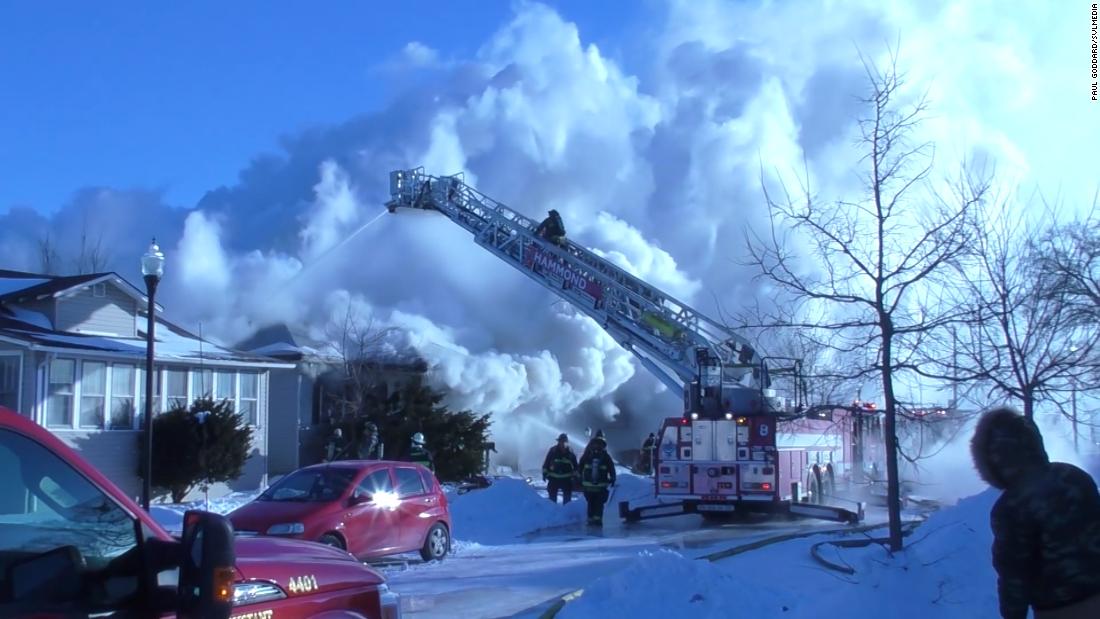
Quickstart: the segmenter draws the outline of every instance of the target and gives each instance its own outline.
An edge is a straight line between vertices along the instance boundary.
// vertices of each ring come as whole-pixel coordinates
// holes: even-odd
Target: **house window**
[[[236,375],[234,372],[218,371],[215,376],[215,399],[219,401],[227,399],[231,401],[235,400],[237,391],[236,386]]]
[[[134,365],[114,364],[111,369],[111,404],[110,429],[133,429],[135,406],[135,397],[136,369]]]
[[[139,429],[144,427],[144,420],[146,384],[146,370],[142,367],[138,367],[137,372],[138,405],[137,408],[139,421],[137,425]],[[153,377],[153,414],[159,413],[162,409],[161,403],[162,393],[163,370],[160,368],[154,368]]]
[[[202,397],[210,397],[214,392],[214,374],[212,370],[204,369],[192,370],[191,376],[192,384],[192,400]]]
[[[246,421],[250,425],[257,425],[258,397],[258,374],[251,372],[240,372],[240,394],[238,412]]]
[[[103,428],[105,416],[106,380],[106,364],[101,362],[82,361],[81,366],[81,400],[79,422],[80,428]]]
[[[92,286],[93,297],[100,298],[106,297],[106,283],[100,283]]]
[[[21,354],[17,355],[0,355],[0,405],[19,412],[19,403],[21,372]]]
[[[57,427],[71,427],[75,377],[75,361],[71,359],[55,359],[50,362],[47,398],[47,425]]]
[[[188,374],[187,370],[168,369],[166,372],[166,392],[168,400],[167,407],[170,410],[174,408],[188,406],[187,379]]]

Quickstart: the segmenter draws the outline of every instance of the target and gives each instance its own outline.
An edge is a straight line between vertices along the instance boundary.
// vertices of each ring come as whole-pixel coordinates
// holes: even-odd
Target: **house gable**
[[[136,337],[138,304],[133,295],[123,291],[115,281],[109,279],[99,282],[94,282],[74,288],[59,296],[55,300],[54,317],[55,329],[61,331],[123,337]]]

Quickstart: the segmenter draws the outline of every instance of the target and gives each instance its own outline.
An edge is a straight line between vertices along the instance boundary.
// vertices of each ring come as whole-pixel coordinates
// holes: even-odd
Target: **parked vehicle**
[[[0,547],[0,618],[80,617],[222,619],[230,617],[305,619],[338,616],[389,619],[401,617],[398,595],[389,591],[381,575],[344,552],[314,544],[268,538],[236,538],[226,517],[192,510],[185,515],[182,537],[178,541],[91,465],[47,430],[9,410],[0,408]]]
[[[442,560],[450,550],[452,525],[447,500],[436,478],[426,467],[414,463],[381,461],[336,461],[302,468],[278,480],[253,501],[230,513],[229,518],[238,532],[311,540],[339,548],[363,559],[419,550],[423,560]]]

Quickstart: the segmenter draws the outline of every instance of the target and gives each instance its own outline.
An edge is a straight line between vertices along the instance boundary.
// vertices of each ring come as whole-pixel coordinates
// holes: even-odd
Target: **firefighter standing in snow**
[[[641,474],[648,475],[652,474],[655,460],[656,444],[656,437],[654,433],[650,433],[644,442],[639,456],[640,460],[640,470]]]
[[[422,465],[434,472],[434,461],[432,455],[425,446],[425,438],[422,433],[418,432],[412,435],[410,447],[405,461],[417,463]]]
[[[572,481],[578,470],[578,462],[575,454],[568,444],[568,437],[564,432],[558,436],[556,444],[549,449],[543,464],[543,480],[547,482],[547,489],[550,500],[556,503],[559,490],[563,493],[563,505],[571,502],[573,486]]]
[[[1033,421],[1010,409],[1000,408],[986,413],[979,422],[971,442],[971,450],[976,468],[983,479],[1003,492],[992,508],[990,520],[994,538],[992,549],[993,565],[998,575],[998,591],[1001,615],[1006,619],[1025,619],[1030,605],[1034,610],[1036,619],[1080,619],[1100,617],[1100,494],[1095,481],[1084,471],[1070,464],[1049,461],[1039,430]]]
[[[606,442],[599,434],[590,443],[579,464],[582,486],[587,504],[587,520],[589,524],[602,525],[603,508],[609,497],[608,488],[616,482],[616,474],[613,461],[606,450]]]

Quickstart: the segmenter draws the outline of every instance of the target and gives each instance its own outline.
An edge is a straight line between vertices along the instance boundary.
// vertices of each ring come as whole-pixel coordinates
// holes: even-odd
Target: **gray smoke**
[[[281,320],[320,332],[350,305],[380,325],[403,328],[404,341],[430,363],[432,382],[450,391],[450,405],[494,413],[494,437],[507,455],[530,467],[561,428],[579,437],[584,427],[603,425],[613,431],[611,440],[629,447],[679,406],[680,397],[662,388],[597,326],[473,243],[462,229],[432,213],[381,214],[389,170],[423,165],[432,174],[462,173],[483,192],[536,219],[552,207],[562,212],[570,237],[705,312],[741,307],[761,294],[749,271],[735,262],[744,256],[744,231],[763,222],[760,179],[791,178],[806,161],[820,195],[837,196],[857,186],[858,152],[852,148],[859,97],[866,90],[861,61],[886,62],[889,45],[901,40],[900,64],[913,85],[901,95],[913,98],[928,88],[935,114],[922,131],[937,144],[945,173],[962,157],[979,156],[996,162],[1007,181],[1054,183],[1071,197],[1091,195],[1092,187],[1065,189],[1060,183],[1090,178],[1086,145],[1100,143],[1100,123],[1085,123],[1084,67],[1074,46],[1080,27],[1067,9],[1035,3],[865,2],[737,3],[687,0],[650,6],[637,45],[614,57],[586,41],[576,26],[544,5],[524,2],[471,58],[443,58],[426,42],[413,41],[380,68],[399,91],[382,110],[283,139],[280,153],[260,155],[241,171],[238,184],[211,190],[194,208],[166,204],[155,192],[84,189],[52,216],[14,207],[0,218],[0,264],[35,270],[44,234],[70,249],[89,231],[111,249],[112,267],[131,278],[146,237],[155,231],[170,256],[163,297],[173,316],[232,344],[260,325]],[[1055,96],[1065,84],[1080,84],[1081,93]]]

